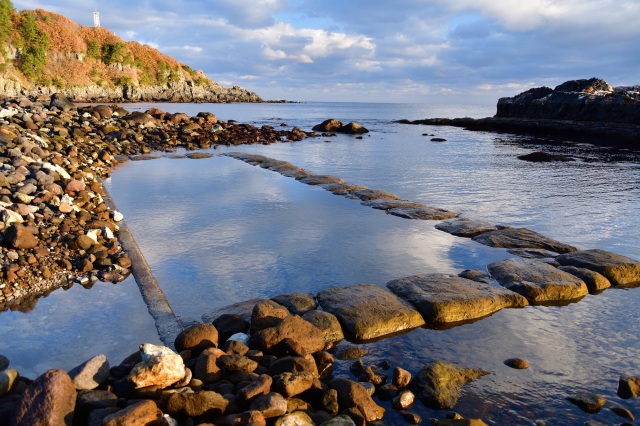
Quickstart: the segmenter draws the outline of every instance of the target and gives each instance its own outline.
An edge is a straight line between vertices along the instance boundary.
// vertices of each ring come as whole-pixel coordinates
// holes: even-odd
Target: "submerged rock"
[[[426,406],[436,409],[444,409],[453,408],[458,400],[459,394],[463,385],[489,373],[485,371],[469,368],[464,368],[448,363],[438,361],[426,365],[416,374],[409,387]]]
[[[594,393],[584,391],[580,391],[576,393],[567,397],[567,401],[568,400],[576,405],[584,411],[590,413],[595,413],[599,411],[606,402],[605,398],[601,396]]]
[[[518,294],[500,287],[484,284],[454,275],[440,274],[423,274],[390,281],[386,286],[398,296],[414,305],[420,312],[427,322],[434,324],[441,324],[472,320],[489,315],[506,307],[523,307],[528,305],[527,299]]]
[[[436,207],[426,206],[421,206],[417,207],[400,207],[387,210],[388,213],[392,215],[408,219],[427,220],[442,220],[454,217],[457,213]]]
[[[563,155],[557,154],[552,154],[538,151],[516,157],[521,160],[532,162],[568,162],[575,161],[575,159],[571,157]]]
[[[349,335],[359,341],[372,339],[414,328],[424,325],[424,319],[409,303],[404,301],[389,291],[372,284],[359,284],[345,287],[336,287],[321,291],[317,296],[317,300],[324,310],[334,314],[339,320]]]
[[[588,294],[587,286],[580,278],[556,268],[543,262],[531,259],[511,258],[488,265],[489,272],[501,285],[526,297],[532,303],[555,302],[571,301],[579,299]]]

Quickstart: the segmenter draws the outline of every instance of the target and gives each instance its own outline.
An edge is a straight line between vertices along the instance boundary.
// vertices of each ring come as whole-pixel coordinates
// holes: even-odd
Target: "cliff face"
[[[225,88],[206,77],[201,71],[196,71],[152,47],[135,42],[125,42],[107,29],[82,26],[61,15],[38,9],[34,11],[14,12],[11,17],[11,32],[4,44],[0,43],[0,96],[11,97],[47,97],[54,93],[61,93],[75,101],[97,102],[158,101],[185,102],[263,102],[259,95],[239,87]],[[29,23],[32,33],[40,34],[36,42],[45,52],[37,72],[24,66],[30,61],[34,63],[34,57],[29,57],[34,42],[29,40],[24,29]]]
[[[496,118],[515,118],[561,120],[582,122],[619,123],[640,125],[640,86],[619,88],[615,88],[600,79],[574,80],[566,82],[553,89],[546,87],[530,89],[516,96],[498,99]]]

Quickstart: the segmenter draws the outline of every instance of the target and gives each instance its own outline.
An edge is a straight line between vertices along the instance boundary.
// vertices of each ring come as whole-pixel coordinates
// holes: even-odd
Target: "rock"
[[[342,378],[335,378],[330,383],[330,387],[338,392],[338,399],[341,407],[355,407],[363,414],[367,422],[370,422],[382,419],[385,410],[376,404],[363,386],[356,382]]]
[[[342,342],[335,348],[334,353],[336,357],[341,360],[350,360],[360,358],[368,354],[368,350],[358,346],[347,343]]]
[[[225,314],[237,315],[243,318],[245,321],[250,322],[254,306],[258,303],[268,299],[257,298],[229,305],[211,312],[202,315],[202,319],[203,323],[212,323],[217,318]]]
[[[217,363],[218,357],[225,355],[225,353],[218,349],[214,348],[207,348],[197,357],[195,369],[193,372],[193,376],[207,384],[218,382],[222,377],[222,371]]]
[[[480,419],[433,419],[432,425],[437,426],[489,426]]]
[[[471,270],[467,269],[458,274],[458,276],[464,278],[481,283],[488,284],[492,284],[492,279],[490,275],[486,271],[480,270]]]
[[[312,130],[316,131],[325,132],[337,132],[345,124],[335,119],[327,119],[321,123],[312,127]]]
[[[514,255],[524,258],[535,259],[555,259],[559,254],[553,251],[543,249],[527,248],[516,248],[514,249],[507,249],[507,252]]]
[[[411,373],[401,368],[397,367],[393,371],[393,377],[392,382],[395,387],[399,389],[403,389],[408,386],[410,382],[412,377]]]
[[[345,338],[342,329],[342,328],[337,318],[332,313],[327,312],[314,309],[305,313],[302,318],[310,323],[320,330],[323,334],[326,342],[337,342]]]
[[[228,373],[240,371],[245,371],[250,373],[254,371],[258,366],[257,362],[245,356],[241,355],[225,355],[218,358],[218,365],[224,369]]]
[[[4,369],[0,371],[0,398],[2,398],[8,394],[12,389],[16,381],[19,376],[18,371],[14,369]]]
[[[168,399],[166,405],[166,411],[170,414],[176,416],[188,416],[190,417],[205,416],[210,419],[222,415],[230,402],[217,392],[204,390],[190,394],[174,393]]]
[[[431,138],[430,141],[435,142],[444,142],[448,140],[445,138],[433,137],[435,138]]]
[[[579,299],[588,294],[587,286],[581,279],[538,260],[517,258],[511,258],[488,265],[489,272],[501,285],[526,297],[530,303],[563,302]]]
[[[585,282],[590,293],[598,293],[611,286],[611,284],[609,280],[599,273],[585,268],[580,268],[573,266],[560,266],[558,269],[571,274],[577,277]]]
[[[248,331],[250,323],[240,316],[233,314],[222,314],[213,321],[213,324],[219,332],[219,342],[226,341],[231,336],[238,333],[244,333]]]
[[[563,155],[546,153],[546,152],[538,151],[516,157],[521,160],[532,162],[566,162],[575,161],[575,159],[571,157]]]
[[[336,287],[321,291],[317,296],[317,300],[324,310],[334,314],[340,321],[346,331],[354,339],[360,341],[372,339],[425,325],[421,315],[408,303],[402,300],[390,292],[378,286],[370,284],[359,284],[344,287]]]
[[[76,390],[70,377],[64,370],[49,370],[37,378],[25,391],[17,411],[15,425],[72,425],[76,400]]]
[[[462,368],[452,364],[439,361],[425,365],[415,376],[410,385],[410,388],[423,403],[430,408],[439,409],[444,409],[453,408],[457,402],[461,390],[463,385],[489,373],[485,371],[468,368]]]
[[[51,97],[49,108],[57,108],[63,111],[70,111],[76,109],[75,105],[65,96],[59,93],[54,93]]]
[[[0,371],[5,370],[10,364],[10,360],[5,356],[0,354]]]
[[[640,377],[636,377],[625,375],[621,375],[619,379],[617,394],[620,398],[626,399],[633,398],[637,398],[640,394]]]
[[[278,326],[265,329],[251,336],[251,347],[266,352],[274,348],[285,338],[291,338],[297,342],[310,354],[317,352],[323,349],[325,345],[324,334],[317,328],[297,315],[292,315],[285,318]]]
[[[19,224],[14,224],[5,229],[4,235],[4,244],[8,247],[16,249],[25,250],[36,248],[38,241],[29,229]]]
[[[356,122],[351,122],[346,125],[343,126],[337,131],[341,133],[354,134],[360,134],[367,133],[370,131],[358,123]]]
[[[68,373],[72,380],[74,385],[77,390],[90,390],[95,389],[105,383],[109,376],[110,366],[105,354],[100,354],[88,360],[68,372]]]
[[[533,248],[550,250],[559,253],[565,253],[578,251],[575,247],[559,242],[532,231],[525,228],[506,228],[500,230],[481,233],[472,238],[475,241],[488,246],[502,248]]]
[[[453,218],[434,225],[436,229],[443,231],[456,236],[471,238],[484,232],[495,231],[499,230],[500,228],[487,222],[473,220],[465,218]]]
[[[634,259],[603,250],[597,249],[591,249],[569,254],[570,253],[556,257],[556,261],[561,265],[566,266],[573,266],[588,269],[599,273],[608,279],[613,285],[620,286],[630,286],[640,283],[640,262]]]
[[[272,298],[273,301],[287,308],[292,314],[299,315],[304,317],[304,314],[317,308],[317,303],[315,299],[315,295],[312,293],[305,293],[295,292],[293,293],[280,294]]]
[[[454,275],[440,274],[423,274],[394,280],[387,283],[387,287],[397,295],[417,308],[427,322],[434,324],[452,323],[471,320],[484,317],[507,307],[523,307],[528,305],[527,299],[511,291],[459,277]]]
[[[250,410],[260,411],[266,419],[282,416],[282,415],[286,414],[287,408],[287,401],[278,393],[272,392],[259,397],[252,401],[250,405]]]
[[[517,369],[528,369],[529,367],[529,363],[527,360],[520,358],[510,358],[506,360],[505,359],[504,364],[512,368]]]
[[[151,386],[157,386],[161,388],[167,387],[183,379],[186,373],[184,363],[181,357],[166,347],[156,346],[148,343],[141,345],[141,351],[142,361],[134,366],[128,377],[129,382],[133,384],[136,389]]]
[[[278,375],[273,378],[274,382],[273,383],[272,389],[287,398],[295,396],[302,393],[311,388],[313,384],[314,378],[313,374],[306,372],[299,372],[295,373],[289,372],[285,372]]]
[[[435,207],[425,206],[418,207],[404,207],[394,208],[387,210],[389,214],[407,219],[424,220],[442,220],[454,217],[456,213]]]
[[[218,347],[218,331],[214,325],[210,324],[196,324],[187,328],[178,334],[174,344],[177,351],[190,350],[194,356],[199,355],[203,350],[211,347],[215,348]]]
[[[86,185],[83,181],[74,179],[70,179],[65,186],[65,192],[77,192],[85,190],[86,186]]]
[[[617,405],[613,405],[615,406],[610,407],[610,410],[620,417],[633,421],[635,420],[635,418],[632,412],[628,409],[624,407]]]
[[[363,201],[366,201],[378,199],[386,199],[397,200],[400,198],[393,194],[389,193],[385,191],[370,189],[358,189],[360,190],[351,191],[349,195],[353,198],[359,199]]]
[[[125,408],[105,417],[102,422],[102,426],[121,426],[154,424],[158,418],[158,408],[155,402],[151,400],[141,400],[130,405]]]
[[[409,390],[401,391],[397,396],[393,398],[392,403],[393,408],[397,410],[403,410],[409,408],[414,403],[415,399],[415,395]]]
[[[321,426],[356,426],[356,425],[352,419],[348,416],[343,414],[340,415],[335,417],[322,423]]]
[[[398,200],[390,199],[374,199],[372,200],[362,201],[361,204],[365,206],[380,210],[387,210],[397,208],[403,208],[424,207],[424,204],[411,202],[411,201],[396,199]]]
[[[266,421],[264,415],[259,411],[254,410],[250,411],[246,411],[242,413],[238,414],[234,414],[223,417],[216,419],[216,426],[242,426],[246,425],[257,426],[266,426]]]
[[[253,309],[251,319],[251,334],[256,333],[267,328],[279,325],[283,319],[290,315],[289,310],[283,306],[271,300],[265,300],[256,304]]]
[[[576,405],[584,411],[590,413],[595,413],[599,411],[604,405],[606,401],[603,397],[593,393],[584,391],[580,391],[576,393],[567,397],[567,401],[568,400]]]
[[[245,386],[238,391],[238,397],[245,401],[248,401],[260,395],[265,395],[269,392],[273,382],[273,380],[271,376],[263,374],[253,379],[251,383]]]
[[[309,185],[319,185],[336,184],[340,184],[345,183],[343,179],[334,176],[328,175],[309,175],[311,176],[302,177],[298,180],[302,183]]]
[[[314,426],[315,424],[311,418],[303,411],[295,411],[291,413],[281,417],[275,422],[274,426]]]
[[[283,357],[272,363],[269,368],[269,375],[274,376],[287,372],[295,373],[304,372],[310,373],[317,378],[318,376],[317,366],[313,357],[293,357],[289,356],[287,357]]]

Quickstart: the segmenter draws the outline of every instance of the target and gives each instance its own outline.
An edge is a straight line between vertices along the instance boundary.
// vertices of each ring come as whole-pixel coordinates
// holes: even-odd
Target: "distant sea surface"
[[[513,255],[435,230],[433,221],[404,220],[269,171],[222,155],[200,160],[170,158],[162,154],[157,160],[125,163],[116,169],[107,184],[177,316],[199,319],[202,314],[234,302],[295,291],[316,292],[329,287],[361,283],[384,285],[389,280],[421,273],[456,273],[469,268],[485,269],[487,264]],[[402,198],[452,210],[468,218],[527,228],[580,248],[600,248],[640,259],[640,152],[507,134],[467,131],[461,128],[396,124],[393,120],[435,117],[484,117],[495,115],[495,106],[398,104],[306,103],[298,104],[125,104],[128,110],[145,110],[153,106],[168,112],[213,112],[221,119],[286,129],[295,126],[307,131],[327,118],[358,122],[371,131],[360,139],[347,135],[311,138],[299,142],[212,148],[214,154],[240,150],[287,161],[318,174],[333,174],[348,182],[395,193]],[[622,421],[608,409],[589,416],[564,399],[575,390],[590,390],[639,414],[639,400],[620,401],[616,394],[619,374],[639,374],[640,339],[640,289],[612,289],[566,306],[504,310],[477,322],[445,330],[421,329],[365,345],[373,354],[364,362],[373,363],[384,359],[415,373],[424,363],[439,359],[492,372],[466,387],[455,410],[467,417],[482,418],[490,424],[529,424],[538,419],[554,424],[580,424],[589,419],[609,424]],[[115,365],[144,341],[157,341],[150,318],[131,278],[118,285],[99,283],[88,291],[77,285],[40,300],[29,313],[1,312],[0,329],[12,344],[5,352],[20,371],[34,376],[51,367],[71,368],[88,358],[92,344]],[[528,163],[516,158],[536,150],[572,156],[576,162]],[[527,358],[533,367],[519,372],[502,363],[513,356]],[[412,408],[424,417],[442,417],[442,413],[427,409],[419,402]],[[403,424],[398,414],[389,407],[385,422]],[[347,372],[348,364],[337,364],[337,373]],[[446,142],[432,142],[432,137],[445,138]]]

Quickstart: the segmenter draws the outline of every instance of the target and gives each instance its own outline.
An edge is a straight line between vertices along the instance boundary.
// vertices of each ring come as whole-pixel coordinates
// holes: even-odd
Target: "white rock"
[[[119,222],[123,220],[124,218],[123,214],[118,211],[113,211],[113,218],[115,222]]]
[[[106,227],[101,227],[102,233],[103,231],[103,236],[107,239],[112,239],[115,237],[113,233],[110,228]]]
[[[146,343],[141,346],[141,356],[143,361],[135,365],[127,379],[133,384],[136,389],[149,386],[157,386],[164,388],[169,386],[183,379],[186,373],[184,363],[182,357],[166,347]]]
[[[228,340],[233,340],[248,346],[250,341],[250,336],[244,333],[237,333],[228,338]]]
[[[87,231],[86,235],[90,238],[97,243],[98,241],[98,237],[101,233],[101,230],[97,229],[94,229]]]

